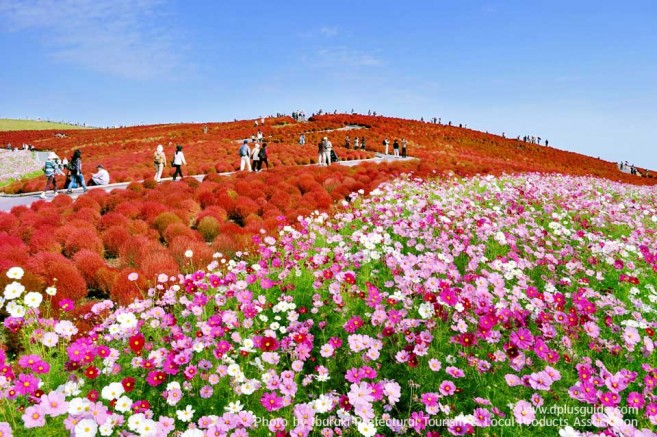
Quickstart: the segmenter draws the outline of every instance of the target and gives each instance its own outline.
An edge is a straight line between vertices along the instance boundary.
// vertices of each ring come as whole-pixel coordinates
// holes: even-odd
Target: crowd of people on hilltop
[[[629,164],[629,163],[630,162],[626,161],[625,162],[621,161],[617,165],[620,171],[631,174],[632,175],[636,175],[645,177],[649,177],[649,173],[647,169],[642,172],[642,171],[633,164]]]

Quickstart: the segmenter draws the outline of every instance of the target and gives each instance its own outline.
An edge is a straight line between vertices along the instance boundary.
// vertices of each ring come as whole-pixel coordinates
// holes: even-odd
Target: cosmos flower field
[[[519,176],[480,176],[463,179],[422,180],[407,176],[381,185],[365,197],[355,192],[332,216],[317,212],[279,230],[277,234],[254,236],[256,250],[228,259],[218,253],[210,265],[196,266],[192,274],[173,276],[160,274],[154,287],[136,290],[144,297],[123,308],[109,300],[96,303],[83,321],[93,329],[81,332],[67,316],[75,303],[59,299],[58,319],[51,318],[50,302],[58,296],[56,286],[39,293],[22,286],[23,268],[11,268],[6,273],[10,280],[0,299],[11,346],[0,350],[0,436],[23,435],[57,436],[61,435],[296,436],[488,435],[505,436],[548,435],[653,435],[657,424],[657,362],[654,346],[657,323],[657,190],[588,177],[528,174]],[[136,273],[130,277],[136,289],[141,282]]]

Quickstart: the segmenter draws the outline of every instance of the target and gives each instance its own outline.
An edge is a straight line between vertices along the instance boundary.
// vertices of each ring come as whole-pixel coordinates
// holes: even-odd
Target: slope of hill
[[[57,122],[23,119],[14,119],[0,118],[0,132],[5,131],[14,131],[37,130],[71,130],[88,129],[88,127],[74,124]]]
[[[188,161],[187,174],[198,174],[231,171],[240,168],[236,141],[251,137],[259,128],[268,142],[272,165],[281,166],[316,163],[316,144],[325,135],[329,137],[340,157],[370,157],[375,152],[381,152],[383,139],[407,138],[408,142],[408,155],[421,158],[421,162],[409,164],[407,169],[425,173],[451,171],[459,175],[492,174],[533,171],[595,176],[637,184],[656,184],[657,179],[639,177],[621,173],[614,163],[567,151],[527,143],[469,129],[395,118],[339,114],[314,117],[309,122],[297,123],[290,117],[268,118],[266,124],[255,128],[251,120],[204,124],[170,124],[107,129],[92,129],[69,131],[65,138],[56,137],[54,131],[34,131],[0,132],[0,144],[29,142],[37,148],[54,150],[60,156],[71,156],[73,149],[81,149],[88,169],[102,163],[112,176],[113,183],[146,179],[152,175],[152,154],[158,144],[164,144],[166,153],[171,154],[175,144],[182,144]],[[352,140],[355,135],[366,138],[366,150],[355,152],[344,147],[346,137],[350,136]],[[22,182],[6,188],[6,192],[35,191],[42,184],[38,183]],[[303,132],[306,137],[306,147],[300,147],[297,140]],[[350,125],[356,125],[364,128],[356,130],[335,130]]]

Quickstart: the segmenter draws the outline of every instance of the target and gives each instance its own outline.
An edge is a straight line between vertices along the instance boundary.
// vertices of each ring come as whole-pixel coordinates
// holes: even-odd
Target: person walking
[[[246,167],[248,172],[252,171],[251,166],[250,157],[251,151],[248,145],[248,140],[245,139],[242,145],[239,150],[240,162],[240,171],[244,171]]]
[[[404,137],[402,140],[402,158],[406,158],[407,156],[407,141]]]
[[[388,138],[387,137],[383,140],[384,150],[384,154],[387,155],[388,155],[389,149],[389,143],[390,143]]]
[[[155,174],[154,179],[156,182],[160,182],[162,173],[165,166],[166,161],[166,157],[163,151],[163,146],[159,143],[154,154],[154,160]]]
[[[393,153],[394,157],[399,158],[399,151],[400,147],[399,143],[397,139],[395,139],[393,143]]]
[[[71,181],[66,194],[71,194],[73,189],[78,188],[78,185],[82,187],[85,194],[88,190],[83,177],[82,170],[81,151],[78,149],[76,149],[73,154],[69,166],[71,177]]]
[[[318,166],[323,166],[324,164],[324,159],[325,153],[324,155],[325,147],[325,143],[326,137],[320,141],[318,145]]]
[[[348,150],[350,147],[350,138],[348,134],[345,139],[345,146]]]
[[[258,162],[258,170],[259,172],[262,168],[262,167],[263,162],[266,166],[267,170],[269,169],[268,162],[267,142],[263,142],[261,149],[260,147],[259,155],[260,159]]]
[[[172,165],[175,169],[172,179],[176,181],[178,174],[182,180],[183,176],[181,169],[182,165],[187,165],[182,149],[184,148],[181,144],[176,145],[176,150],[172,161]]]
[[[324,157],[326,167],[331,165],[331,152],[333,148],[331,141],[326,137],[324,137]]]
[[[58,193],[57,189],[56,176],[58,174],[63,174],[59,169],[56,161],[57,157],[54,152],[50,152],[44,165],[43,170],[46,177],[46,184],[43,193],[39,196],[45,200],[49,186],[53,186],[52,187],[55,197]]]
[[[366,140],[364,136],[361,139],[361,150],[366,150]]]
[[[299,138],[299,142],[300,146],[304,146],[305,144],[305,134],[302,133]]]
[[[360,138],[356,137],[354,139],[354,150],[358,150],[359,146],[359,139]]]
[[[257,172],[259,171],[260,157],[260,150],[261,150],[259,142],[256,142],[254,148],[251,153],[252,166],[251,164],[251,166],[253,171]]]

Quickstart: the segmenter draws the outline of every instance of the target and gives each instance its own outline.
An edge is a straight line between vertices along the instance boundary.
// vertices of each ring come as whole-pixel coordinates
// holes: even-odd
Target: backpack
[[[55,165],[52,161],[48,160],[45,164],[43,168],[43,172],[44,172],[46,176],[50,176],[55,174]]]
[[[241,157],[248,156],[248,146],[245,144],[241,146],[239,150],[239,156]]]
[[[263,148],[261,148],[259,152],[259,157],[262,161],[263,160],[267,158],[266,150]]]

